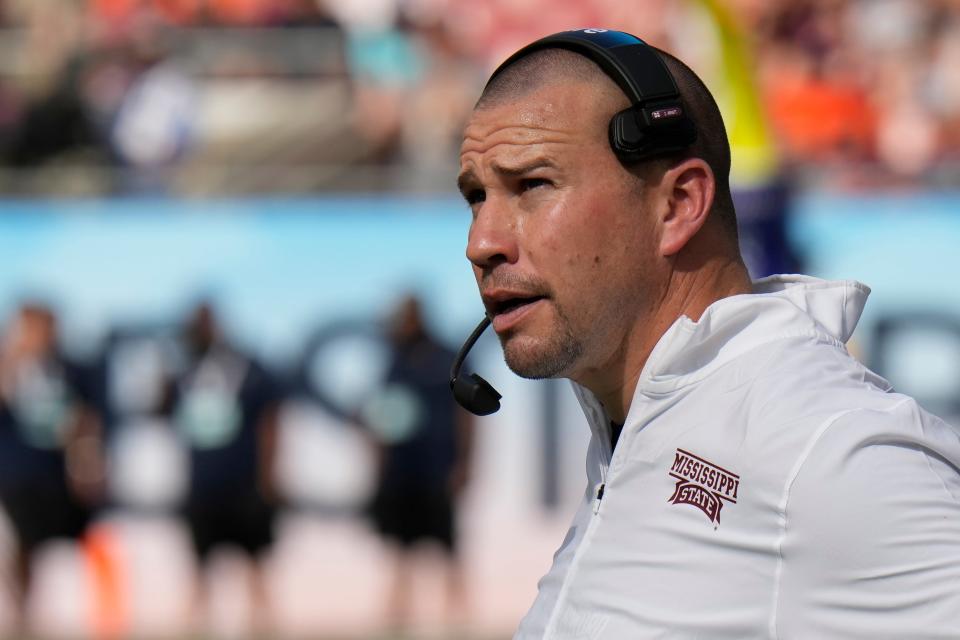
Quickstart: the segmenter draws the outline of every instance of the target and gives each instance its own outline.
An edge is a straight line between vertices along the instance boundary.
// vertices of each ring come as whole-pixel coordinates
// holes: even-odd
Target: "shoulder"
[[[884,408],[859,408],[846,411],[823,425],[799,459],[787,484],[782,514],[783,528],[779,552],[783,565],[780,584],[781,621],[789,628],[813,628],[821,625],[826,636],[856,632],[873,637],[915,637],[918,628],[941,638],[943,631],[960,632],[960,595],[955,586],[960,583],[960,435],[944,422],[920,409],[912,399],[893,394],[900,402]]]
[[[960,509],[960,433],[942,420],[925,411],[911,398],[897,394],[886,394],[889,402],[872,406],[850,408],[836,413],[813,433],[806,449],[801,453],[788,491],[792,501],[826,491],[838,496],[857,497],[860,504],[876,504],[909,496],[915,492],[928,497],[940,497]]]

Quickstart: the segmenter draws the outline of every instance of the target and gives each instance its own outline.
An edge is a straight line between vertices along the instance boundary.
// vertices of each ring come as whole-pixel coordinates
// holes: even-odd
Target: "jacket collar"
[[[763,344],[790,337],[816,337],[841,347],[851,336],[858,322],[870,291],[869,287],[854,280],[828,281],[802,275],[777,275],[754,281],[752,293],[723,298],[710,305],[697,323],[685,316],[678,318],[658,341],[640,375],[630,413],[634,413],[641,395],[667,393],[699,381],[728,362]],[[574,383],[574,391],[593,429],[605,429],[609,420],[601,404],[590,390]],[[626,423],[632,422],[629,414]]]

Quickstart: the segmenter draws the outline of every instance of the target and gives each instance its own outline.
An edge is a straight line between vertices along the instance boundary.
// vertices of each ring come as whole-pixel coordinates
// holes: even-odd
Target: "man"
[[[186,516],[201,569],[206,569],[213,550],[222,545],[231,545],[245,552],[253,561],[250,574],[249,593],[254,606],[251,626],[268,626],[268,600],[260,566],[261,557],[273,543],[273,521],[276,503],[274,472],[280,392],[272,378],[262,366],[230,345],[223,336],[215,313],[210,304],[202,303],[194,309],[185,331],[187,361],[176,380],[171,381],[168,402],[173,420],[190,453],[190,485],[185,507]],[[205,573],[201,571],[197,586],[196,613],[199,618],[206,600]]]
[[[28,625],[27,604],[32,584],[34,555],[45,543],[57,538],[77,540],[83,537],[95,509],[102,501],[104,490],[104,469],[101,442],[101,424],[97,404],[96,382],[90,372],[66,359],[60,348],[56,315],[47,305],[36,302],[22,304],[13,317],[0,345],[0,502],[11,522],[15,539],[16,623],[24,633]]]
[[[364,418],[377,435],[378,472],[376,489],[370,513],[378,530],[390,543],[394,562],[389,598],[388,613],[390,625],[401,629],[410,623],[411,599],[417,565],[415,553],[418,543],[434,541],[443,552],[446,593],[445,612],[448,623],[454,623],[464,611],[465,601],[463,573],[456,536],[456,506],[469,480],[473,431],[472,417],[455,404],[448,391],[447,375],[452,354],[429,333],[418,297],[405,296],[392,316],[389,334],[393,355],[383,387],[368,405]]]
[[[844,349],[870,289],[854,281],[828,282],[804,276],[782,276],[751,283],[740,257],[728,184],[729,152],[721,118],[709,91],[682,62],[658,50],[698,135],[685,149],[624,164],[611,149],[611,118],[631,105],[618,84],[582,52],[547,46],[514,58],[489,82],[464,131],[459,184],[473,212],[467,248],[483,300],[511,369],[522,377],[569,377],[591,427],[586,495],[516,638],[579,638],[960,637],[960,436],[850,357]]]

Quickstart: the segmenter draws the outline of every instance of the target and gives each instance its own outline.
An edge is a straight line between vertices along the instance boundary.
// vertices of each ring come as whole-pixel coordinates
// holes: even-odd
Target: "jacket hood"
[[[709,306],[697,322],[683,315],[667,330],[655,346],[640,375],[634,397],[642,393],[666,393],[698,381],[737,357],[765,343],[791,337],[818,337],[841,347],[851,336],[858,322],[870,292],[869,287],[854,280],[828,281],[802,275],[777,275],[754,281],[752,293],[723,298]],[[589,390],[575,383],[574,390],[591,424],[606,423],[607,419],[600,403]]]

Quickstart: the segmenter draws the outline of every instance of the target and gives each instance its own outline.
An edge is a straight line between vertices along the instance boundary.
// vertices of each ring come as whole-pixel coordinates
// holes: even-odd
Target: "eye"
[[[485,201],[485,191],[482,189],[469,189],[464,195],[465,198],[468,204],[471,206]]]
[[[527,178],[520,181],[521,190],[526,191],[545,186],[549,186],[552,184],[549,179],[541,178]]]

